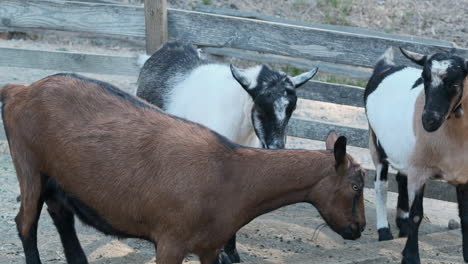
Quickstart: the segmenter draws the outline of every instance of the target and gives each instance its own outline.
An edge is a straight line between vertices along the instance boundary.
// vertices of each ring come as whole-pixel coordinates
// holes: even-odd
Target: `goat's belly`
[[[410,164],[409,164],[414,148],[416,140],[413,128],[413,123],[416,101],[422,90],[422,86],[412,88],[411,86],[418,77],[410,78],[414,73],[412,69],[404,70],[393,75],[382,81],[378,88],[368,96],[366,104],[366,112],[369,124],[375,133],[379,144],[384,150],[387,156],[387,159],[391,166],[402,172],[406,172]]]

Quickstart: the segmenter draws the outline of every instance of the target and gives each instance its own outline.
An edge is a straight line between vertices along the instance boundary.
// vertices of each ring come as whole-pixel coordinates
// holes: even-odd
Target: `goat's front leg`
[[[398,193],[397,214],[396,223],[399,229],[399,237],[407,237],[409,230],[409,210],[408,193],[407,180],[407,176],[398,171],[396,178],[398,185]]]
[[[465,262],[468,262],[468,184],[463,184],[465,185],[459,185],[456,187],[457,193],[457,197],[459,209],[459,214],[461,222],[461,226],[463,242],[463,257]]]
[[[414,198],[410,209],[409,222],[408,238],[404,249],[402,253],[403,257],[402,264],[420,264],[420,260],[418,242],[418,232],[420,224],[423,218],[423,204],[424,184],[414,195],[414,191],[410,190],[409,191],[410,196]]]

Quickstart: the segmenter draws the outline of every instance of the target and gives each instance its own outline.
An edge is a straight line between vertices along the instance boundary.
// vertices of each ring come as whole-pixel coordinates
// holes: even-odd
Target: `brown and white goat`
[[[76,214],[82,221],[109,235],[142,238],[157,244],[157,264],[179,264],[189,252],[199,256],[203,264],[218,263],[218,251],[236,231],[256,217],[285,205],[300,202],[310,202],[317,208],[330,227],[346,239],[358,239],[365,225],[363,197],[364,171],[346,152],[346,138],[330,134],[327,141],[327,150],[319,151],[297,150],[266,150],[243,147],[236,145],[201,125],[168,115],[157,108],[106,83],[76,75],[57,74],[38,81],[29,86],[7,85],[1,90],[4,124],[21,191],[21,205],[16,221],[28,264],[40,264],[36,238],[38,220],[44,201],[48,206],[48,210],[60,235],[68,263],[88,263],[77,238],[72,218]]]
[[[404,250],[402,263],[420,263],[418,244],[418,229],[423,217],[423,194],[426,181],[434,177],[441,178],[457,186],[457,194],[463,234],[463,254],[465,262],[468,261],[468,115],[463,115],[463,109],[468,108],[468,102],[465,90],[468,86],[468,61],[450,53],[438,53],[431,55],[423,55],[401,49],[403,55],[419,65],[424,66],[422,70],[412,67],[400,66],[393,64],[393,50],[389,49],[377,63],[372,76],[365,90],[365,104],[370,130],[370,148],[376,168],[377,224],[380,240],[387,240],[392,238],[386,215],[386,179],[389,165],[398,170],[397,178],[399,189],[397,224],[400,229],[400,236],[409,236]]]

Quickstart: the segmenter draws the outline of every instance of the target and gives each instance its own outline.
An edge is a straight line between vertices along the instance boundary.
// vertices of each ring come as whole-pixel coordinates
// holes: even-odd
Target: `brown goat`
[[[327,151],[293,150],[266,150],[243,147],[234,144],[203,126],[165,114],[157,108],[106,83],[76,75],[57,74],[38,81],[29,86],[7,85],[0,92],[3,108],[4,124],[21,191],[21,205],[16,221],[28,264],[40,263],[36,239],[37,225],[43,202],[47,203],[49,212],[60,235],[68,263],[88,263],[78,240],[74,227],[73,216],[77,215],[82,221],[107,234],[122,237],[138,237],[158,244],[157,260],[159,264],[179,264],[189,252],[199,256],[203,264],[217,263],[219,250],[236,231],[256,217],[286,205],[299,202],[310,202],[315,206],[332,229],[347,239],[358,239],[365,225],[363,197],[364,171],[346,152],[346,139],[333,133],[327,138]]]

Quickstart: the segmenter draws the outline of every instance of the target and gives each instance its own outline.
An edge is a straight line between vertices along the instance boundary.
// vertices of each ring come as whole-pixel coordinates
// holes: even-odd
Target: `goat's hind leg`
[[[457,193],[457,197],[459,209],[459,214],[461,222],[461,227],[463,243],[463,257],[465,262],[468,262],[468,184],[463,184],[465,185],[459,185],[456,187]]]
[[[392,240],[393,238],[388,221],[387,212],[387,187],[388,163],[386,159],[386,155],[385,151],[381,148],[379,144],[375,134],[371,128],[369,128],[369,147],[371,154],[373,162],[376,168],[376,172],[374,186],[376,198],[376,218],[379,241]]]
[[[67,263],[72,264],[87,264],[88,262],[85,254],[82,248],[78,239],[74,225],[74,216],[72,212],[68,209],[63,206],[60,202],[54,199],[47,199],[46,202],[48,207],[48,211],[59,234],[67,261]]]
[[[29,168],[18,166],[18,162],[14,160],[20,186],[22,198],[20,208],[15,220],[19,236],[22,243],[27,264],[41,264],[37,243],[37,228],[40,215],[44,201],[42,195],[41,179],[38,170],[37,172]]]

